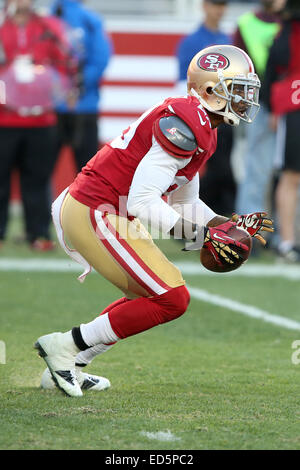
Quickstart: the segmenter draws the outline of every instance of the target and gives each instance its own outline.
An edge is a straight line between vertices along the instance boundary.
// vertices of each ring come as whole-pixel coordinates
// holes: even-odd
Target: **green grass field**
[[[188,312],[177,320],[123,341],[95,360],[89,368],[89,372],[108,377],[112,384],[111,389],[101,392],[86,392],[82,398],[74,399],[64,396],[59,390],[43,391],[38,387],[44,364],[33,349],[33,344],[40,335],[56,331],[64,331],[94,318],[106,305],[120,296],[118,290],[95,274],[89,276],[83,286],[77,282],[75,273],[35,272],[8,272],[0,270],[0,339],[6,344],[6,364],[0,364],[0,449],[129,449],[300,449],[300,409],[299,380],[300,366],[292,363],[292,342],[300,339],[300,332],[245,316],[226,308],[192,298]],[[233,277],[222,275],[215,277],[186,275],[188,285],[300,322],[299,282],[279,277]],[[11,258],[66,259],[61,250],[43,256],[35,255],[23,246],[15,246],[11,241],[0,251],[0,259]],[[195,254],[182,254],[179,244],[163,242],[162,246],[170,259],[198,262]],[[169,441],[152,439],[150,433],[168,432]],[[273,258],[267,257],[266,262],[271,263]]]

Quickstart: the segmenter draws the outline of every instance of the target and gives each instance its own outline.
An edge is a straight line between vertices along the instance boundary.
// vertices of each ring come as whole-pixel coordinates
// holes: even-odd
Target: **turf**
[[[6,343],[6,364],[0,364],[0,449],[174,449],[300,449],[300,428],[299,367],[291,363],[292,342],[300,338],[300,332],[292,331],[240,315],[229,310],[192,299],[188,312],[177,320],[121,342],[92,363],[89,372],[109,377],[112,388],[103,392],[86,392],[81,399],[68,398],[59,391],[43,391],[39,388],[40,376],[44,369],[44,363],[33,349],[33,343],[40,335],[55,331],[65,331],[76,325],[91,320],[109,303],[119,297],[119,291],[95,274],[89,277],[83,285],[78,284],[73,273],[24,273],[0,272],[0,339]],[[295,281],[280,279],[228,278],[224,275],[219,278],[186,276],[187,284],[300,321],[299,306],[299,290]],[[34,257],[26,246],[16,246],[11,241],[1,250],[1,257]],[[184,259],[179,243],[161,243],[170,258]],[[145,434],[160,431],[173,434],[173,440],[167,441],[152,440]],[[45,257],[64,257],[63,253],[56,252]]]

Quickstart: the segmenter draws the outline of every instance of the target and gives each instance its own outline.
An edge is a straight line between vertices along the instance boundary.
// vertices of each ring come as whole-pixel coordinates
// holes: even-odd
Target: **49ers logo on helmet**
[[[229,65],[230,63],[228,58],[223,55],[216,53],[209,53],[204,55],[199,58],[197,63],[199,67],[205,70],[210,71],[215,71],[218,69],[226,69]]]

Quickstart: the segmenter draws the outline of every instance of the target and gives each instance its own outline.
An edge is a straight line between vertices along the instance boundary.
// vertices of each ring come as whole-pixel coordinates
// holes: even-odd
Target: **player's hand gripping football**
[[[251,237],[255,237],[264,245],[266,245],[266,240],[257,232],[263,231],[270,232],[274,232],[273,220],[269,218],[267,212],[254,212],[256,213],[247,214],[243,215],[233,214],[231,220],[236,223],[238,227],[245,229]]]
[[[228,264],[233,264],[238,261],[242,261],[242,257],[237,253],[236,248],[240,248],[245,251],[249,250],[248,246],[232,238],[227,234],[228,230],[237,224],[229,221],[223,224],[219,225],[215,227],[206,227],[205,232],[203,248],[207,248],[213,255],[217,263],[221,265]]]

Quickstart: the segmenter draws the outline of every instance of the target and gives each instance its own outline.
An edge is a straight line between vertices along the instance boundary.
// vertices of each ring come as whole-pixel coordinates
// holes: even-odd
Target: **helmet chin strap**
[[[225,109],[225,111],[217,111],[210,107],[208,103],[192,88],[190,91],[191,94],[198,99],[201,105],[207,110],[215,114],[220,115],[224,117],[224,121],[225,123],[235,127],[239,125],[240,121],[240,119],[234,114],[228,110],[229,106],[229,102],[227,101]]]

